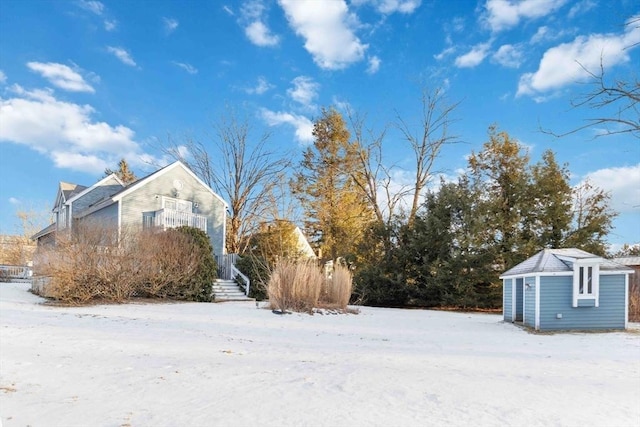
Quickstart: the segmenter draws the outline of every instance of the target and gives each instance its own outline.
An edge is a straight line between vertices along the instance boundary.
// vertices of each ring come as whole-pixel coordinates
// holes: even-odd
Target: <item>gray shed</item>
[[[539,331],[558,330],[584,330],[627,329],[628,321],[629,276],[633,273],[633,269],[579,249],[568,248],[566,249],[545,249],[503,273],[500,277],[503,281],[503,315],[505,321],[518,322]]]

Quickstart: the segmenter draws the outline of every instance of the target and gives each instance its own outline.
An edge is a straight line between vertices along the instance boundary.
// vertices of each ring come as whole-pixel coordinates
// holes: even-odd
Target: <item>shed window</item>
[[[578,265],[574,264],[574,276],[573,280],[574,290],[573,307],[579,307],[578,300],[582,299],[595,300],[595,307],[599,307],[599,264],[584,265],[586,264]]]
[[[594,280],[593,273],[593,267],[589,266],[590,267],[579,267],[579,295],[593,295],[594,288],[593,284]]]

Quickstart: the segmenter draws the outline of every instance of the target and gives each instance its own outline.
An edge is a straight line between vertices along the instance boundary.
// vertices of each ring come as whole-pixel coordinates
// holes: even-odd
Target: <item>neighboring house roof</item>
[[[640,266],[640,256],[630,256],[626,257],[618,257],[613,259],[614,262],[624,265],[629,266]]]
[[[516,276],[539,273],[573,272],[572,262],[583,260],[592,259],[599,262],[601,271],[609,271],[632,272],[634,271],[620,264],[576,248],[567,248],[565,249],[545,249],[537,253],[531,257],[503,273],[500,277]]]
[[[306,256],[310,258],[315,258],[316,256],[315,252],[309,243],[306,237],[298,226],[294,230],[294,234],[296,235],[298,242],[298,250]]]

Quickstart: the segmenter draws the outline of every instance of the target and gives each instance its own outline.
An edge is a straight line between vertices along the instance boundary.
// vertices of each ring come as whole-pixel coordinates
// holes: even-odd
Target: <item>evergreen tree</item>
[[[585,180],[573,189],[574,202],[572,226],[565,242],[566,246],[579,248],[591,253],[602,256],[606,256],[607,246],[605,239],[612,227],[612,221],[618,214],[609,207],[610,194],[599,188],[594,186],[589,180]]]
[[[568,165],[559,166],[555,159],[554,151],[548,150],[543,153],[542,161],[531,167],[533,184],[530,189],[527,201],[529,216],[532,220],[530,225],[531,237],[534,246],[526,255],[530,255],[542,248],[560,248],[564,246],[566,237],[571,229],[572,213],[572,189],[569,183],[569,174]]]
[[[485,216],[490,219],[486,225],[492,232],[490,238],[486,243],[495,247],[496,251],[495,263],[497,268],[503,270],[525,259],[527,254],[525,235],[522,230],[523,216],[526,212],[526,196],[530,186],[530,176],[528,170],[529,156],[525,149],[505,132],[499,132],[496,126],[490,126],[489,131],[489,141],[484,144],[483,150],[478,153],[472,153],[469,159],[469,164],[475,184],[480,187],[487,203]]]
[[[115,171],[109,168],[105,169],[104,173],[104,177],[108,176],[115,173],[122,182],[126,185],[134,182],[138,179],[134,173],[129,167],[127,162],[124,158],[119,161],[118,165],[118,169]]]
[[[488,246],[482,243],[488,238],[484,235],[487,221],[481,215],[485,210],[482,199],[467,177],[462,176],[457,183],[442,183],[439,190],[428,194],[422,209],[414,222],[407,227],[406,240],[402,247],[407,254],[406,264],[415,285],[411,290],[416,304],[429,306],[492,307],[498,306],[500,301],[500,288],[496,284],[496,273],[493,268],[492,255]]]
[[[349,140],[350,134],[340,113],[333,109],[323,109],[321,117],[315,122],[313,132],[314,142],[305,152],[294,185],[294,192],[301,202],[309,219],[306,225],[313,241],[321,250],[323,259],[350,258],[354,256],[366,225],[371,221],[372,213],[362,192],[357,188],[351,175],[357,169],[356,148]]]

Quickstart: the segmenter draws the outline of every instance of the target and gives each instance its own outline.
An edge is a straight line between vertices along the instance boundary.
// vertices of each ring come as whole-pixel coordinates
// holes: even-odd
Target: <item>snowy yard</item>
[[[640,335],[636,333],[611,333],[536,335],[501,322],[501,316],[416,310],[362,308],[359,315],[276,315],[251,303],[178,303],[111,305],[70,308],[42,305],[43,300],[27,292],[28,284],[0,284],[0,415],[3,426],[324,426],[445,426],[640,426]]]

